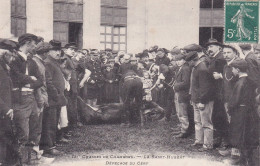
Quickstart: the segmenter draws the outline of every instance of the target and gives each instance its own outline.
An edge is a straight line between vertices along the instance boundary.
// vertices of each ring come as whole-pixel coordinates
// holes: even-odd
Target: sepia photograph
[[[0,166],[210,166],[260,166],[260,85],[259,0],[0,0]]]

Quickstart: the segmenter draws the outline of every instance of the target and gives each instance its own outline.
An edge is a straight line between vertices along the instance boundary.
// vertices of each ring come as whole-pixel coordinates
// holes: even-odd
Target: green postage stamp
[[[225,37],[224,38],[226,43],[232,42],[237,43],[258,43],[259,33],[259,4],[258,0],[226,0],[225,3],[225,34],[224,32]]]

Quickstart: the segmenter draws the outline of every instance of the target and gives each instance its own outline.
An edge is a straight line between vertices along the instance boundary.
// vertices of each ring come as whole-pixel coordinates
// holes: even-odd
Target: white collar
[[[26,62],[27,60],[27,55],[24,53],[20,51],[19,52],[19,53],[23,58]]]
[[[244,73],[240,75],[239,78],[243,77],[247,77],[249,75],[246,73]]]

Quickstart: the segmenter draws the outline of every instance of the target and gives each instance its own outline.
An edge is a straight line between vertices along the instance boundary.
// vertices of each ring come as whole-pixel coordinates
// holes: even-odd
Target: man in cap
[[[251,44],[241,44],[239,45],[242,50],[243,54],[245,55],[245,59],[248,64],[248,77],[250,81],[254,87],[255,89],[260,88],[260,64],[257,59],[256,55],[252,52],[252,48]]]
[[[248,64],[246,61],[241,59],[242,60],[233,61],[230,65],[232,68],[232,72],[234,76],[238,76],[238,80],[235,84],[232,91],[228,104],[228,110],[231,116],[230,129],[230,141],[232,149],[231,154],[231,159],[229,160],[229,164],[232,165],[248,164],[249,165],[257,165],[253,159],[252,151],[256,149],[259,144],[258,135],[259,126],[257,124],[258,119],[254,110],[254,87],[251,86],[250,81],[247,74]]]
[[[78,119],[77,102],[78,88],[77,86],[78,82],[76,71],[76,66],[72,59],[76,54],[76,50],[77,48],[76,43],[72,42],[65,45],[64,52],[64,57],[67,58],[66,63],[64,68],[65,72],[66,72],[70,75],[70,79],[68,79],[70,86],[70,90],[65,92],[66,97],[68,100],[68,104],[67,109],[68,107],[69,128],[73,128],[78,126],[78,123],[80,126]]]
[[[211,75],[214,81],[213,85],[214,93],[214,105],[212,118],[213,124],[215,130],[214,135],[214,145],[216,146],[220,146],[222,142],[222,146],[228,146],[228,123],[224,107],[224,104],[222,100],[223,77],[222,75],[224,66],[226,63],[222,53],[222,44],[220,43],[215,39],[211,38],[206,44],[205,46],[209,55],[209,64],[208,68]]]
[[[99,55],[99,53],[97,49],[92,49],[90,55],[90,60],[86,62],[86,69],[88,69],[91,73],[90,77],[87,81],[87,92],[86,99],[88,104],[96,108],[97,108],[97,102],[99,103],[103,102],[101,100],[102,89],[101,88],[103,85],[104,81],[104,77],[102,71],[101,65],[102,65]]]
[[[42,77],[43,82],[43,86],[42,86],[35,91],[35,97],[37,105],[37,112],[39,112],[38,128],[37,135],[38,133],[37,139],[33,148],[33,149],[37,154],[39,159],[41,155],[42,154],[39,148],[39,145],[41,137],[42,127],[42,123],[43,111],[46,106],[48,106],[48,98],[46,82],[45,70],[45,64],[44,60],[46,59],[48,51],[49,51],[50,47],[51,47],[49,43],[43,42],[42,42],[38,44],[35,50],[35,53],[37,53],[33,55],[33,59],[36,63],[40,73]]]
[[[191,100],[194,110],[195,133],[195,142],[192,146],[199,146],[204,145],[198,151],[205,151],[213,149],[213,133],[212,114],[214,101],[213,100],[212,90],[213,80],[208,70],[207,65],[205,54],[202,52],[202,48],[199,45],[193,44],[185,47],[189,52],[184,60],[189,61],[193,61],[192,67],[191,80],[190,89],[189,93],[191,94]]]
[[[179,121],[181,125],[181,131],[179,135],[176,136],[180,138],[184,138],[188,137],[191,131],[188,130],[190,125],[188,111],[188,107],[190,99],[189,91],[190,87],[190,81],[191,69],[189,65],[185,60],[185,55],[181,54],[179,54],[175,56],[176,63],[179,68],[176,74],[174,84],[173,82],[173,87],[175,94],[174,98],[177,115],[179,119]]]
[[[16,59],[11,63],[11,67],[10,74],[13,82],[14,112],[14,120],[17,130],[17,136],[20,143],[19,148],[23,149],[26,144],[28,148],[28,153],[32,153],[29,150],[31,146],[35,146],[38,138],[39,125],[38,124],[39,116],[39,112],[37,112],[37,106],[34,93],[39,88],[43,85],[43,81],[42,76],[39,71],[38,67],[35,61],[33,61],[31,56],[29,56],[30,54],[35,48],[38,41],[38,37],[32,34],[27,33],[22,35],[18,38],[19,45],[19,49]]]
[[[159,48],[157,51],[157,55],[155,61],[156,64],[159,65],[163,64],[168,66],[170,62],[170,59],[166,56],[166,52],[164,51],[167,51],[163,48]]]
[[[17,159],[13,156],[12,152],[14,147],[12,145],[12,141],[10,141],[15,139],[11,137],[12,135],[12,131],[11,120],[13,120],[13,112],[14,114],[11,94],[12,92],[12,82],[10,76],[10,67],[9,67],[12,60],[14,60],[14,55],[13,57],[14,52],[18,47],[16,43],[13,41],[4,39],[0,39],[0,93],[0,127],[1,125],[0,132],[0,165],[2,164],[11,165]]]
[[[51,40],[49,43],[51,47],[50,47],[45,60],[46,74],[46,82],[48,97],[48,105],[43,112],[43,123],[42,130],[41,145],[41,149],[43,149],[45,154],[53,155],[57,155],[61,154],[61,152],[57,150],[55,145],[56,141],[57,128],[60,112],[62,106],[66,106],[67,105],[67,101],[64,94],[65,86],[65,82],[64,78],[63,73],[60,67],[61,63],[66,63],[61,60],[61,42],[56,40]]]

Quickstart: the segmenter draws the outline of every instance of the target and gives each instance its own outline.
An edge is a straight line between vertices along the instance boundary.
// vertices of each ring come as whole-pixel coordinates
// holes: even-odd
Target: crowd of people
[[[32,162],[31,156],[35,155],[34,163],[40,163],[46,158],[41,155],[54,156],[63,154],[55,148],[70,143],[74,129],[83,126],[77,107],[79,97],[95,111],[100,112],[99,105],[113,103],[123,103],[121,127],[130,127],[133,108],[141,112],[147,107],[159,105],[165,112],[164,121],[171,122],[176,113],[179,125],[172,133],[176,137],[181,139],[189,137],[195,132],[195,141],[191,146],[202,152],[217,149],[220,155],[231,157],[229,161],[231,165],[246,164],[251,166],[259,164],[259,154],[256,150],[259,146],[259,119],[260,115],[258,107],[260,103],[260,45],[242,44],[238,46],[229,44],[225,45],[211,38],[204,47],[197,44],[190,44],[182,48],[175,47],[169,50],[155,46],[136,54],[115,51],[108,49],[101,51],[94,49],[77,49],[76,43],[69,43],[62,47],[61,41],[53,40],[46,43],[42,37],[27,33],[18,37],[18,42],[7,39],[0,39],[0,133],[0,164],[5,165],[20,165],[25,162]],[[141,117],[141,126],[144,121]]]

